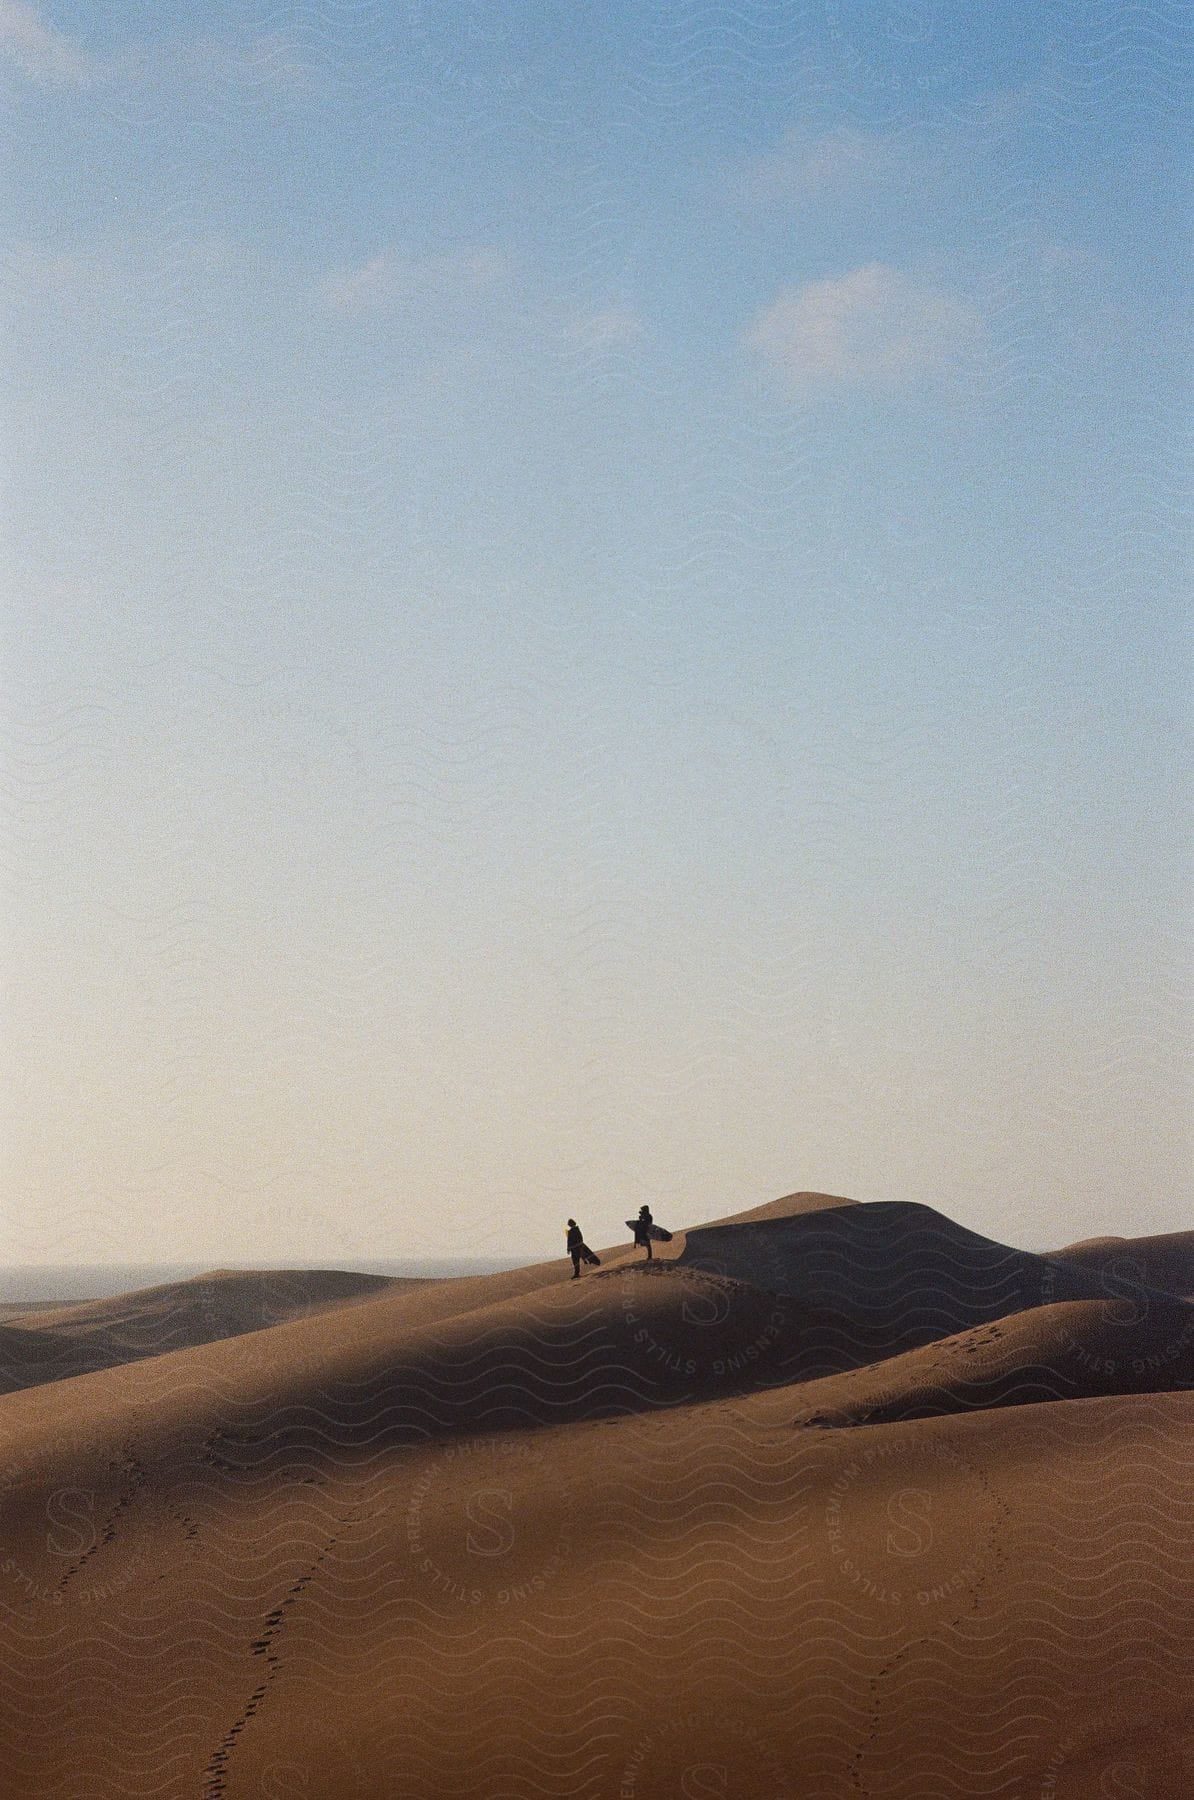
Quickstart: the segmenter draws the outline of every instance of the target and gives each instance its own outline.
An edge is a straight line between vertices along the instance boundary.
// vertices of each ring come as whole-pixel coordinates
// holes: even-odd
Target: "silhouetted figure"
[[[574,1219],[568,1219],[567,1224],[566,1247],[573,1264],[573,1279],[579,1279],[581,1261],[593,1265],[599,1265],[600,1260],[584,1242],[582,1230]]]
[[[647,1253],[647,1260],[652,1260],[653,1256],[651,1229],[653,1225],[653,1218],[648,1205],[640,1206],[639,1214],[634,1227],[634,1240],[636,1245],[644,1245]]]

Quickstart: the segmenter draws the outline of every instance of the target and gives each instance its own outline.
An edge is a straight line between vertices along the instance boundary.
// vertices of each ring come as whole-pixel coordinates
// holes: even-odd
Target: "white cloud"
[[[573,316],[564,327],[563,335],[571,347],[593,354],[625,346],[642,336],[643,325],[639,316],[627,308],[611,307]]]
[[[102,80],[134,88],[179,84],[200,91],[237,91],[269,97],[300,98],[313,90],[313,72],[287,37],[276,32],[251,38],[216,37],[132,39],[101,59],[90,54],[75,40],[50,26],[30,0],[0,0],[0,57],[26,78],[43,86],[84,87]]]
[[[888,265],[871,262],[840,277],[809,282],[787,290],[759,312],[746,330],[746,341],[794,388],[829,383],[860,385],[896,385],[951,366],[975,342],[982,324],[974,307],[947,292],[927,285]]]
[[[9,63],[28,79],[47,86],[83,86],[93,78],[95,67],[92,60],[76,42],[45,23],[37,9],[25,0],[0,0],[0,51]]]
[[[744,170],[747,195],[753,199],[793,199],[838,192],[896,174],[907,162],[907,154],[894,138],[845,126],[818,134],[801,128],[790,131],[776,148],[752,160]]]
[[[334,272],[321,283],[320,294],[325,307],[347,316],[384,312],[418,297],[435,297],[445,301],[465,298],[498,288],[512,275],[514,265],[506,252],[492,248],[478,248],[424,257],[408,257],[387,249],[362,262]]]

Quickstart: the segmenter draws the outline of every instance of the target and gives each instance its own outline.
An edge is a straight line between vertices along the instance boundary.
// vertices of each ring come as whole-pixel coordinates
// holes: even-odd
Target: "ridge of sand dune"
[[[191,1325],[205,1327],[218,1316],[226,1325],[228,1335],[388,1292],[406,1291],[423,1285],[419,1279],[387,1277],[335,1270],[215,1270],[183,1280],[134,1290],[116,1296],[62,1306],[31,1309],[10,1322],[17,1328],[47,1329],[82,1336],[94,1331],[124,1331],[134,1343],[142,1333],[150,1340],[160,1328],[159,1321],[169,1320],[181,1337]]]
[[[1139,1237],[1103,1237],[1082,1241],[1050,1254],[1053,1259],[1095,1275],[1108,1295],[1122,1294],[1135,1285],[1143,1283],[1160,1290],[1188,1298],[1194,1296],[1194,1230]]]
[[[809,1424],[841,1426],[883,1423],[995,1407],[1194,1388],[1194,1305],[1150,1296],[1147,1303],[1132,1300],[1070,1301],[1039,1307],[940,1340],[879,1363],[805,1383],[799,1389],[799,1420]]]
[[[683,1255],[689,1233],[719,1226],[734,1226],[759,1221],[782,1220],[835,1209],[858,1206],[862,1203],[846,1197],[801,1190],[748,1209],[696,1225],[675,1227],[674,1218],[660,1215],[660,1222],[673,1229],[672,1242],[655,1246],[656,1255],[665,1260],[677,1260]]]
[[[888,1353],[1059,1299],[1107,1298],[1096,1274],[988,1239],[928,1207],[916,1203],[876,1202],[735,1224],[694,1228],[687,1235],[678,1265],[717,1272],[808,1305],[829,1309],[890,1345]]]
[[[782,1219],[847,1207],[855,1207],[864,1204],[850,1198],[811,1191],[802,1190],[736,1213],[717,1218],[699,1226],[688,1227],[688,1231],[708,1229],[715,1226],[750,1223],[761,1220]]]

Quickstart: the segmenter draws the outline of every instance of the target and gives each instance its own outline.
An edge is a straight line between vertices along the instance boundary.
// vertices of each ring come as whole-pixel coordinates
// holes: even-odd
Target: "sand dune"
[[[710,1221],[696,1229],[704,1230],[723,1225],[739,1225],[761,1221],[785,1219],[849,1207],[857,1207],[860,1203],[850,1198],[809,1191],[799,1191],[733,1214]]]
[[[67,1307],[25,1310],[0,1327],[0,1392],[60,1379],[267,1328],[290,1319],[315,1315],[387,1292],[402,1292],[422,1286],[421,1282],[331,1271],[216,1271],[204,1276]]]
[[[1084,1241],[1053,1253],[1054,1259],[1097,1276],[1105,1293],[1112,1296],[1126,1292],[1141,1283],[1184,1297],[1194,1297],[1194,1231],[1143,1237],[1107,1237]]]
[[[839,1426],[882,1423],[986,1408],[1106,1395],[1194,1389],[1194,1307],[1152,1296],[1134,1300],[1065,1302],[1015,1314],[860,1369],[803,1384],[800,1390],[801,1417],[808,1423]]]
[[[1053,1301],[1108,1297],[1097,1272],[997,1244],[922,1205],[875,1203],[696,1229],[687,1234],[681,1265],[716,1272],[832,1313],[852,1327],[869,1355],[888,1353]]]
[[[0,1393],[31,1387],[108,1367],[123,1360],[123,1356],[99,1344],[80,1345],[68,1337],[59,1336],[48,1330],[0,1324]]]
[[[202,1333],[218,1326],[220,1335],[230,1336],[386,1292],[407,1291],[422,1284],[417,1281],[335,1271],[305,1270],[215,1270],[199,1277],[70,1306],[29,1310],[18,1322],[25,1328],[47,1329],[80,1337],[97,1332],[125,1335],[130,1343],[153,1342],[162,1334],[163,1325],[180,1337],[191,1331],[187,1343],[210,1341]]]
[[[1148,1287],[1111,1300],[1085,1268],[991,1244],[928,1209],[832,1203],[681,1232],[675,1257],[647,1270],[623,1248],[598,1274],[572,1284],[562,1262],[506,1274],[315,1300],[328,1308],[6,1395],[0,1402],[0,1657],[0,1759],[14,1795],[86,1800],[282,1795],[454,1800],[570,1796],[640,1800],[733,1793],[759,1800],[1183,1797],[1194,1791],[1194,1402],[1186,1307]],[[56,1334],[36,1324],[8,1335],[46,1349]],[[234,1287],[228,1318],[251,1317]]]

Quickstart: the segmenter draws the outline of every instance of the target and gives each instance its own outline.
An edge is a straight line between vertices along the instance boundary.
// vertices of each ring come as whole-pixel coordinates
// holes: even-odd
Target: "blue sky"
[[[951,5],[942,0],[745,5],[382,4],[377,0],[151,6],[0,0],[5,109],[5,728],[11,831],[4,1261],[352,1258],[551,1249],[569,1212],[598,1240],[643,1199],[677,1222],[714,1216],[796,1187],[930,1202],[991,1233],[1033,1244],[1189,1223],[1189,661],[1183,432],[1188,415],[1188,48],[1178,7]]]

